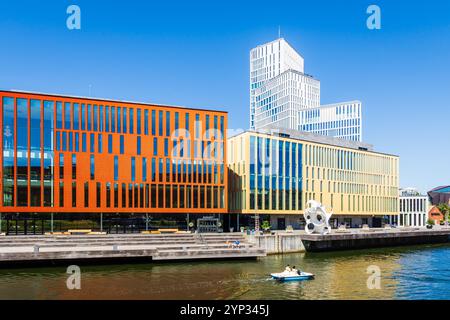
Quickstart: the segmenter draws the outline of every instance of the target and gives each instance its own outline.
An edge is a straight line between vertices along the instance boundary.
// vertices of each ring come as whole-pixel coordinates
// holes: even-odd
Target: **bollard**
[[[115,244],[113,246],[113,251],[118,251],[118,246],[119,245]]]
[[[34,253],[37,254],[38,254],[40,249],[39,245],[35,245],[34,248]]]

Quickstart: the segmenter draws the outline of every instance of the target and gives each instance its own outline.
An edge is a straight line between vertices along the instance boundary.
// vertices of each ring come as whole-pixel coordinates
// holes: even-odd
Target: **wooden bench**
[[[70,233],[68,232],[46,232],[45,235],[55,235],[59,236],[64,235],[70,235]]]
[[[146,231],[141,231],[141,234],[161,234],[161,232],[159,231],[151,230],[153,231],[148,230]]]
[[[339,233],[350,233],[349,229],[348,231],[345,225],[340,225],[336,231],[334,232]]]
[[[180,230],[176,229],[159,229],[157,230],[161,233],[176,233]]]
[[[77,230],[68,230],[68,233],[72,235],[84,235],[92,233],[92,230],[90,229],[81,229]]]

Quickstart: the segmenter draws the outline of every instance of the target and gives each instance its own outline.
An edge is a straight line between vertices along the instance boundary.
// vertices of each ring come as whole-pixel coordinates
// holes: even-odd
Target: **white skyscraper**
[[[256,104],[255,99],[257,95],[256,90],[265,85],[269,81],[279,76],[288,70],[294,70],[303,73],[304,69],[304,59],[283,39],[281,38],[274,41],[257,47],[251,50],[250,55],[250,128],[254,129],[254,119]],[[257,94],[261,95],[261,91]]]
[[[281,38],[266,44],[258,46],[250,51],[250,129],[268,129],[272,127],[284,128],[311,132],[356,141],[362,141],[361,118],[362,120],[361,102],[357,101],[347,102],[324,106],[320,105],[320,81],[304,73],[304,59],[284,39]]]

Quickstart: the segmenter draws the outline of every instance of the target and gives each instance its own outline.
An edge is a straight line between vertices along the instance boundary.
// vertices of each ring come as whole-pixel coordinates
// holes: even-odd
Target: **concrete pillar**
[[[103,232],[103,213],[100,213],[100,232]]]
[[[55,232],[54,231],[54,216],[53,215],[55,214],[51,213],[51,233]]]
[[[148,224],[149,220],[148,213],[146,213],[146,221],[145,219],[146,223],[146,231],[148,231],[149,223]]]

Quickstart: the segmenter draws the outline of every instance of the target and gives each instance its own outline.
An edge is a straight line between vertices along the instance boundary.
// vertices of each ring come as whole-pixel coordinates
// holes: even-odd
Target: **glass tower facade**
[[[360,149],[359,143],[345,142],[338,139],[331,140],[326,143],[292,137],[288,134],[280,133],[273,134],[252,131],[248,131],[228,139],[229,193],[229,205],[230,213],[287,215],[292,214],[301,214],[306,207],[309,200],[316,200],[332,210],[336,216],[368,217],[398,215],[399,157]]]

